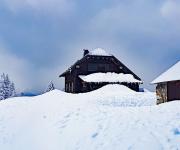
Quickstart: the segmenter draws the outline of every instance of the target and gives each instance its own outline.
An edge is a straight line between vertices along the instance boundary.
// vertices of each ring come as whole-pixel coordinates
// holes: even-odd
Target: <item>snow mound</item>
[[[113,56],[109,54],[105,51],[105,50],[101,48],[96,48],[98,49],[95,49],[90,52],[89,51],[89,55],[93,55],[106,56]]]
[[[101,88],[94,91],[90,92],[91,94],[98,93],[98,92],[101,93],[105,93],[110,94],[111,93],[115,94],[119,93],[123,94],[121,93],[127,94],[131,94],[138,93],[134,91],[127,87],[123,85],[117,84],[109,84],[107,85],[106,85]]]
[[[88,97],[92,96],[91,101],[94,99],[94,101],[100,103],[98,104],[104,105],[116,107],[134,107],[147,106],[151,106],[156,104],[156,97],[155,93],[149,92],[136,92],[123,85],[115,84],[111,84],[113,85],[107,85],[95,91],[88,93],[87,94]]]
[[[40,96],[32,97],[11,98],[11,99],[0,101],[0,149],[5,150],[57,150],[111,150],[109,149],[118,150],[120,149],[125,150],[129,149],[138,150],[144,149],[149,150],[156,150],[163,149],[167,150],[172,149],[180,149],[180,102],[176,102],[168,103],[156,106],[155,103],[156,98],[154,93],[148,92],[135,92],[122,85],[107,85],[102,88],[92,92],[80,94],[71,94],[56,90],[47,93]],[[140,107],[128,107],[130,106],[142,106]]]
[[[125,83],[142,83],[142,81],[140,81],[134,78],[134,76],[130,74],[125,74],[121,73],[117,74],[119,73],[113,73],[110,72],[106,73],[95,73],[91,74],[84,76],[86,75],[81,75],[79,76],[83,81],[88,82],[94,82],[98,83],[103,82],[116,83],[120,82],[119,83],[127,82]]]

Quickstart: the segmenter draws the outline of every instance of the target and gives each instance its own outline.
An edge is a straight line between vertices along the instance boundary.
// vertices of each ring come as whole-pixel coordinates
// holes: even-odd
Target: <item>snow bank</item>
[[[97,104],[97,102],[102,105],[104,105],[116,107],[134,107],[147,106],[151,106],[156,104],[156,97],[155,93],[149,92],[136,92],[132,90],[125,86],[116,84],[111,84],[113,85],[107,85],[95,91],[85,94],[88,96],[92,96],[91,101],[91,103],[93,99]]]
[[[140,81],[134,78],[134,76],[130,74],[126,74],[120,73],[121,74],[115,73],[107,72],[109,73],[95,73],[91,74],[84,76],[86,75],[79,75],[79,76],[83,81],[88,82],[97,82],[95,83],[106,82],[115,83],[119,82],[120,83],[124,82],[129,83],[142,83],[142,81]]]
[[[90,52],[89,51],[89,55],[93,55],[104,56],[113,56],[109,54],[105,51],[105,50],[101,48],[96,48],[98,49],[95,49]]]
[[[101,88],[96,90],[86,94],[93,94],[97,96],[95,97],[98,97],[97,93],[100,93],[113,94],[111,93],[116,94],[125,94],[130,95],[136,93],[138,92],[136,92],[133,90],[132,90],[129,88],[123,85],[115,84],[109,84],[107,85],[106,85]]]
[[[0,102],[0,149],[5,150],[86,150],[125,150],[129,149],[138,150],[157,150],[162,149],[167,150],[180,149],[180,102],[173,102],[155,106],[155,94],[148,92],[137,93],[124,86],[118,85],[109,85],[92,92],[81,94],[70,94],[55,90],[40,96],[28,98],[14,98],[6,100]],[[138,107],[130,107],[132,102],[136,103]],[[122,105],[127,101],[131,104]],[[147,102],[150,98],[151,103]]]

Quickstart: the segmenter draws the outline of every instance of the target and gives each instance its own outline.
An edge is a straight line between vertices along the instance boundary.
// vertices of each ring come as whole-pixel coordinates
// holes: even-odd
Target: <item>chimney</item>
[[[83,56],[87,56],[85,55],[89,54],[89,50],[87,49],[83,49],[84,53]]]

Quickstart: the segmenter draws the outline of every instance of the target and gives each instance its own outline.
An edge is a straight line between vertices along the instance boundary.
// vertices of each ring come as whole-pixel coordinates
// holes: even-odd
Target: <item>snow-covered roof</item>
[[[163,73],[153,81],[150,83],[154,84],[164,82],[173,81],[180,80],[180,61],[178,61],[178,62],[165,72]]]
[[[95,73],[88,75],[81,75],[79,76],[83,81],[88,82],[94,82],[98,83],[103,82],[115,83],[120,82],[120,83],[124,82],[131,83],[142,83],[142,81],[135,79],[133,75],[129,74],[125,74],[121,73],[120,74],[116,73],[107,72],[109,73]]]
[[[95,49],[89,52],[89,55],[93,55],[104,56],[113,56],[111,55],[105,51],[105,50],[101,48],[96,48],[98,49]]]

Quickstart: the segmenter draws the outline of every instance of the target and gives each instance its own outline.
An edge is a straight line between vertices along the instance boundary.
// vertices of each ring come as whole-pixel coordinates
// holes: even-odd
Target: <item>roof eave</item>
[[[180,80],[171,80],[167,81],[152,81],[151,84],[156,84],[165,83],[169,82],[180,81]]]
[[[65,77],[64,73],[58,76],[60,77],[58,78]]]
[[[65,77],[65,75],[69,72],[69,68],[74,69],[75,68],[75,64],[76,65],[84,60],[88,55],[85,55],[84,57],[79,60],[78,60],[70,67],[64,72],[60,75],[58,76],[61,77]]]
[[[142,85],[143,83],[142,79],[138,76],[130,69],[124,64],[116,57],[113,55],[111,56],[113,57],[124,66],[132,73],[132,75],[140,81],[142,81]]]

